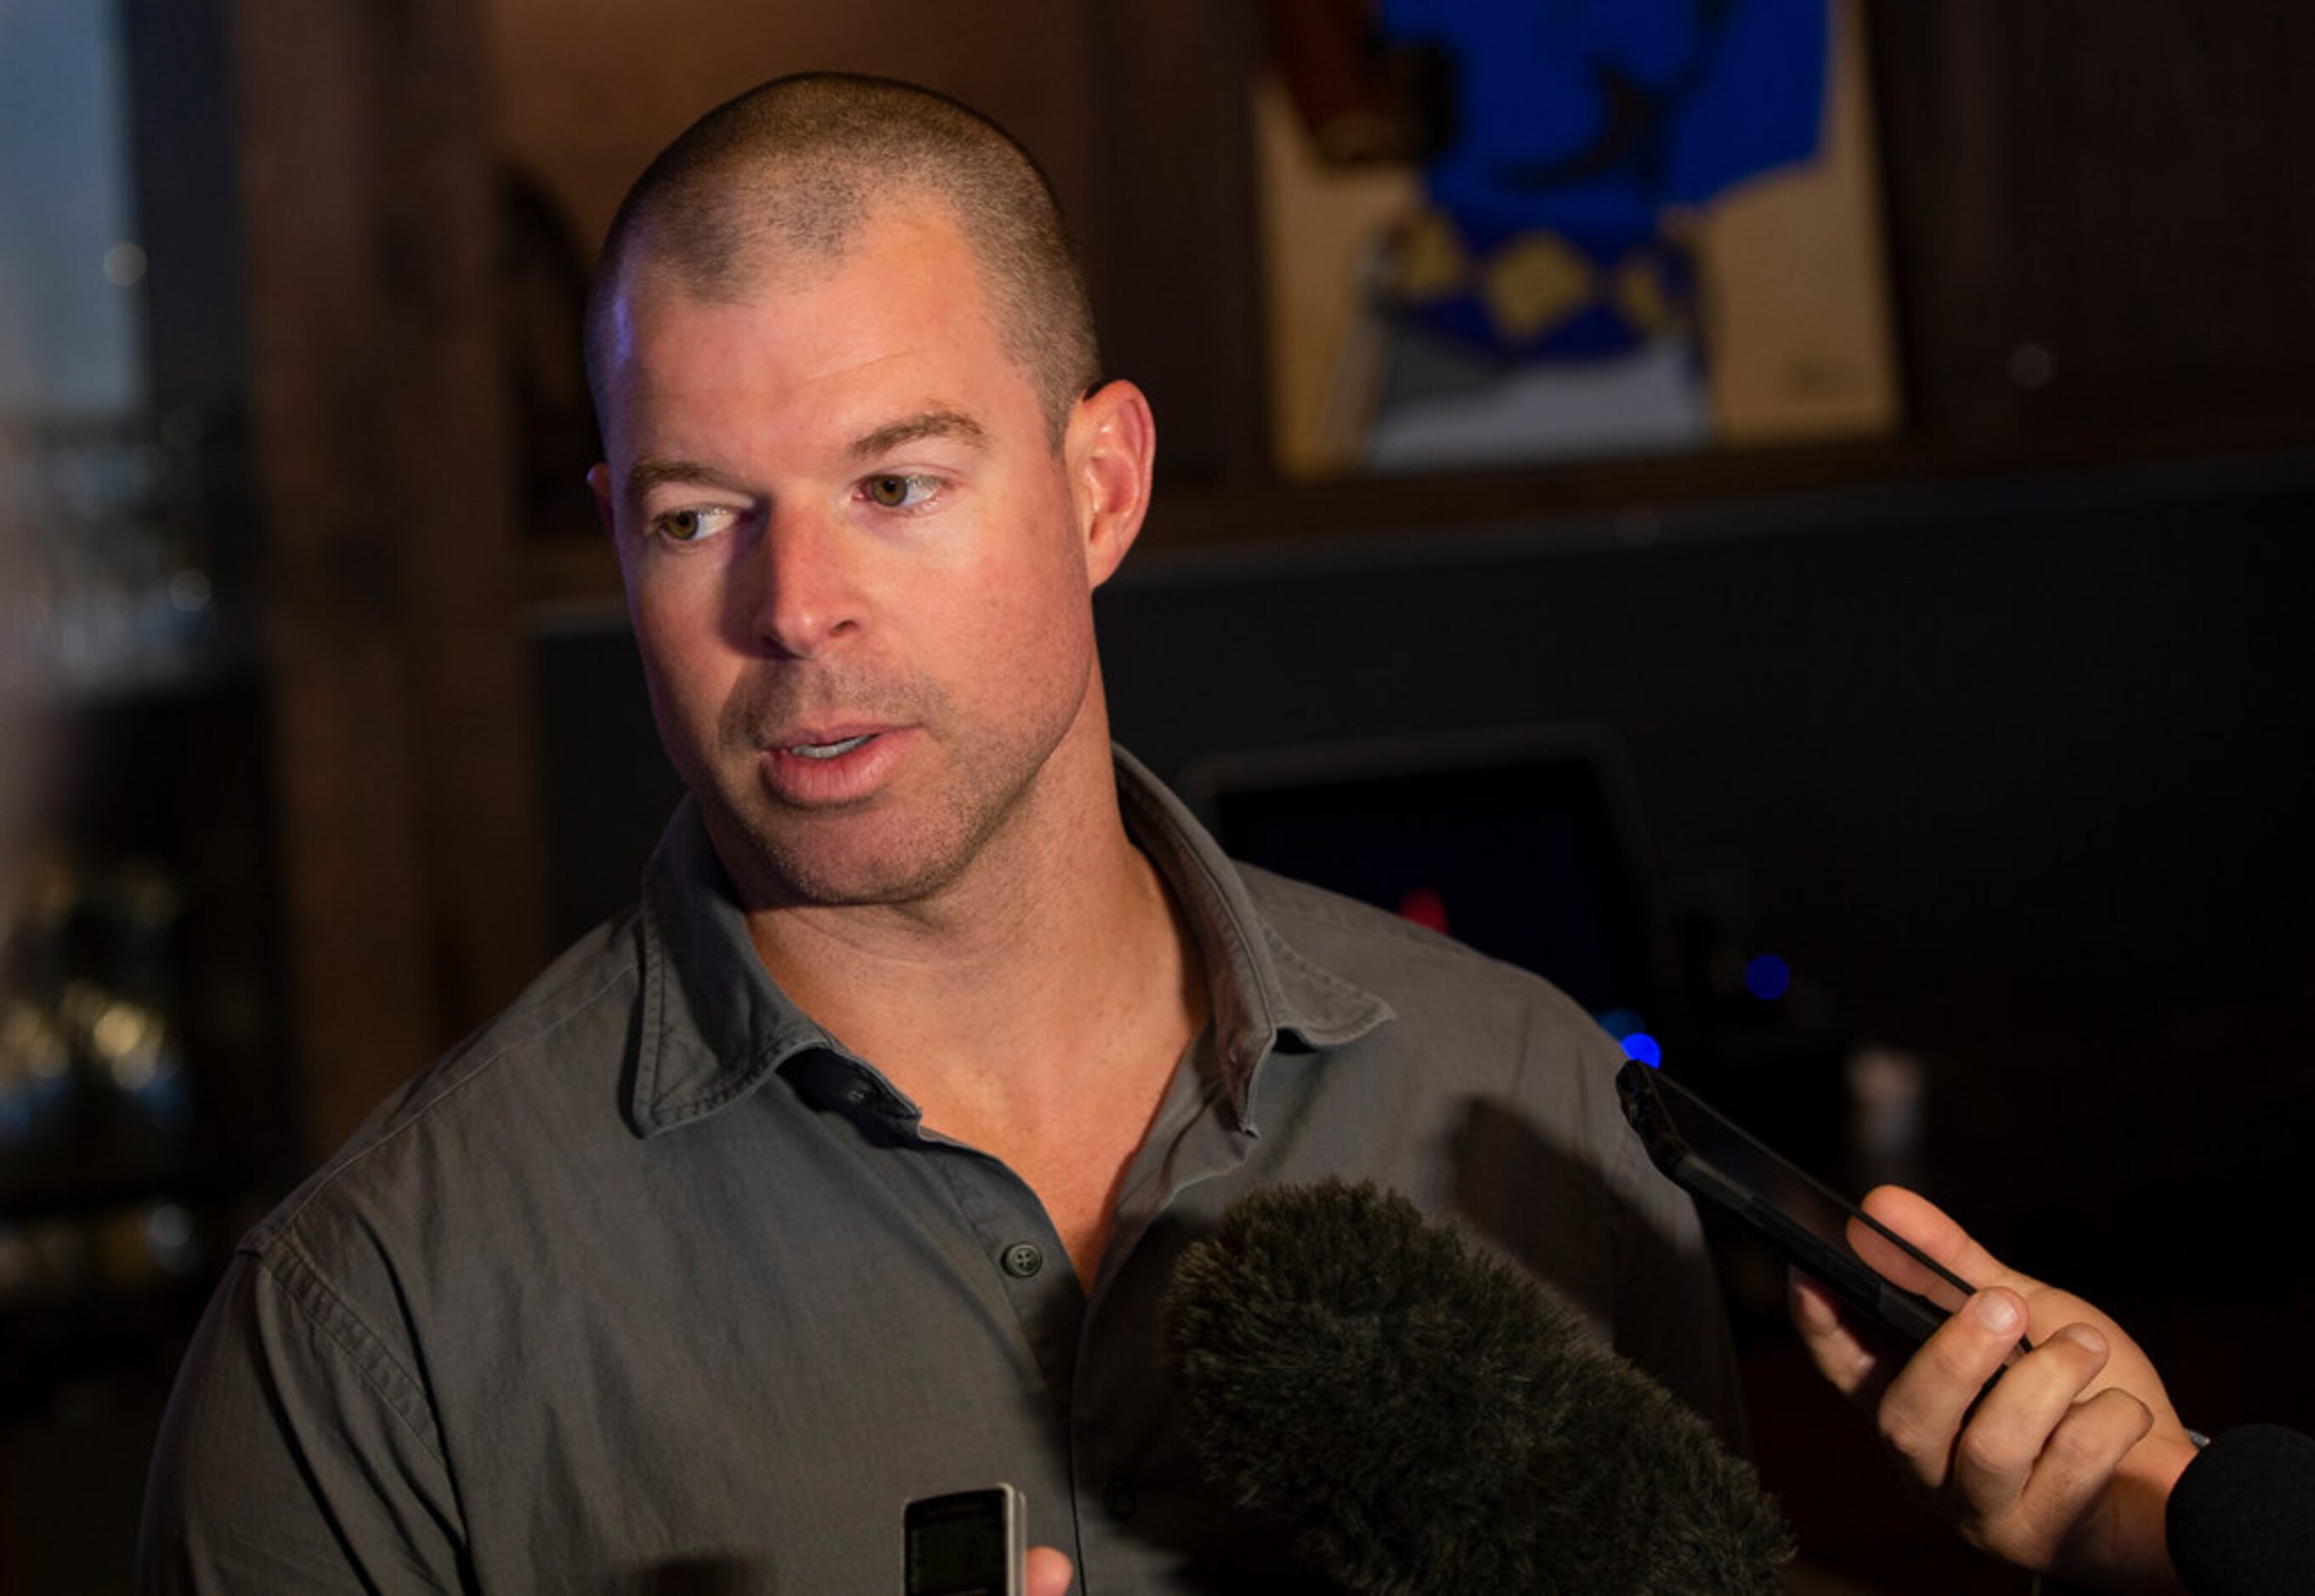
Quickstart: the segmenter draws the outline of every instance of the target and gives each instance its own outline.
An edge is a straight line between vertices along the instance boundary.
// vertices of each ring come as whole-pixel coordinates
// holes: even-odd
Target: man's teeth
[[[832,759],[857,749],[872,739],[874,733],[860,735],[831,743],[794,745],[788,751],[800,757],[817,759]]]

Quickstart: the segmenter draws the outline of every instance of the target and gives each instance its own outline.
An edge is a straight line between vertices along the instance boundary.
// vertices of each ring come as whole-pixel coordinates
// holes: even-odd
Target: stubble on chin
[[[960,876],[1003,818],[1002,811],[978,815],[948,790],[925,794],[920,813],[901,815],[897,803],[884,795],[846,809],[803,812],[775,808],[758,792],[751,803],[727,808],[724,819],[738,837],[718,847],[749,911],[790,908],[900,907],[935,898]]]
[[[749,910],[801,907],[907,906],[936,898],[959,879],[1018,811],[1068,728],[1034,727],[1008,738],[1002,729],[961,729],[938,685],[921,679],[897,684],[839,671],[815,671],[812,677],[777,673],[751,679],[730,695],[721,717],[713,769],[687,774],[708,817],[711,836]],[[894,781],[868,798],[845,804],[804,808],[782,800],[761,778],[759,761],[776,736],[802,725],[864,723],[908,727],[917,741]]]

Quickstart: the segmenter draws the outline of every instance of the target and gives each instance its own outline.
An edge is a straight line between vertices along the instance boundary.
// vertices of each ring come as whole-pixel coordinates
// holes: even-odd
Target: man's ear
[[[1115,570],[1138,536],[1149,506],[1156,444],[1154,418],[1145,395],[1131,382],[1109,381],[1075,403],[1064,441],[1063,454],[1085,552],[1089,588],[1100,586]]]
[[[586,476],[586,482],[591,492],[604,532],[616,542],[616,526],[613,504],[611,474],[608,464],[599,462],[590,468]]]

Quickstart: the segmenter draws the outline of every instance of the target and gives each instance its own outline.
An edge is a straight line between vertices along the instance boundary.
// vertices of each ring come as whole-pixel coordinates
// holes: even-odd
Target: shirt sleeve
[[[140,1589],[148,1593],[328,1593],[457,1591],[466,1586],[454,1494],[421,1381],[301,1257],[285,1249],[236,1256],[197,1332],[164,1419],[148,1485],[139,1546]]]

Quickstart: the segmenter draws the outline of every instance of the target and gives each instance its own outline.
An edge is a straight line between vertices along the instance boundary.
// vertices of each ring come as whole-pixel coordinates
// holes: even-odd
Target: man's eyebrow
[[[954,410],[935,408],[893,421],[861,436],[850,445],[848,452],[856,460],[871,458],[915,441],[931,438],[953,438],[978,448],[986,446],[986,431],[973,418]]]
[[[727,474],[703,464],[687,460],[647,458],[636,461],[627,474],[625,496],[631,504],[640,505],[655,489],[669,485],[709,486],[734,492],[747,492],[743,485]]]

